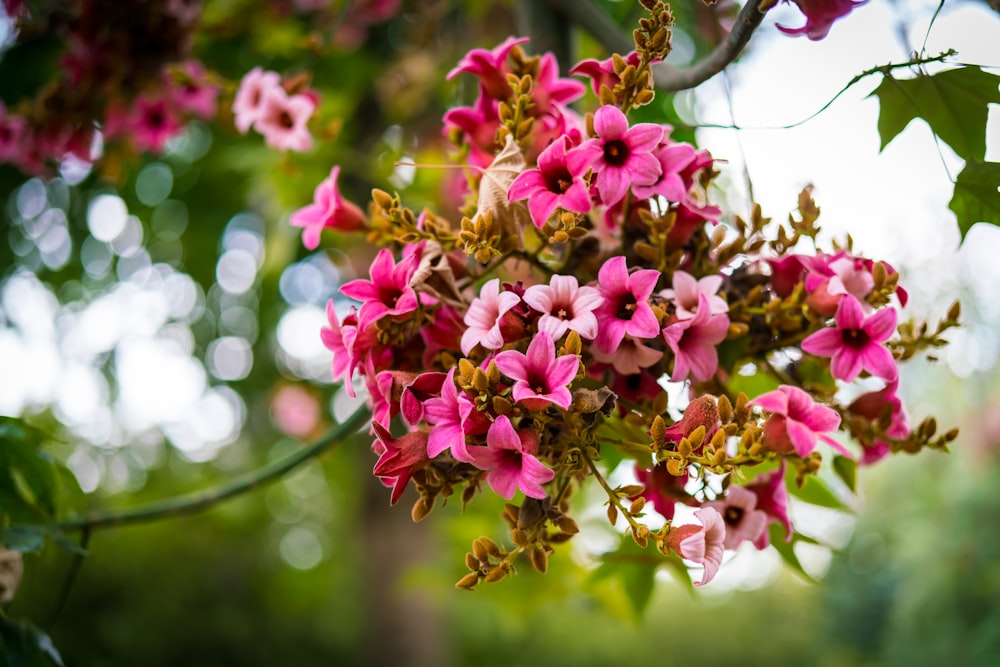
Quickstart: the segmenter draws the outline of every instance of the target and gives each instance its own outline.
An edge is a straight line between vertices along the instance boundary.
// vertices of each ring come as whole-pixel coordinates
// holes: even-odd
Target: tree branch
[[[691,67],[683,68],[676,68],[664,63],[653,64],[654,82],[657,90],[672,92],[694,88],[720,72],[733,62],[746,46],[755,30],[760,26],[767,10],[762,11],[757,8],[768,0],[748,0],[737,16],[735,25],[727,37],[711,54]]]
[[[265,466],[229,484],[168,499],[140,507],[83,514],[60,522],[57,527],[65,531],[82,529],[91,530],[152,521],[204,511],[224,501],[276,481],[294,469],[340,443],[368,421],[370,414],[366,408],[361,408],[342,423],[336,426],[317,442],[281,460]]]

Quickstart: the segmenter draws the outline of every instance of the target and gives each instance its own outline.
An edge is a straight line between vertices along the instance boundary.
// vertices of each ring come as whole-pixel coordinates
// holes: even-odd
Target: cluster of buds
[[[721,224],[723,210],[707,200],[716,164],[708,152],[672,139],[669,125],[629,122],[628,113],[647,96],[640,90],[651,55],[664,52],[667,16],[654,13],[642,51],[579,64],[572,71],[591,78],[598,104],[583,118],[566,106],[586,94],[584,84],[560,77],[553,54],[528,58],[513,37],[491,51],[474,49],[448,77],[471,73],[479,79],[479,97],[471,107],[450,110],[443,119],[470,176],[468,201],[459,225],[431,211],[413,212],[398,197],[376,189],[367,218],[337,192],[337,168],[317,189],[317,200],[292,216],[315,248],[323,229],[367,230],[369,241],[382,245],[366,278],[345,283],[340,294],[358,303],[340,313],[331,299],[322,339],[332,354],[333,377],[351,394],[355,377],[363,379],[372,416],[376,475],[390,488],[394,504],[411,485],[416,491],[415,521],[457,492],[465,505],[487,489],[505,499],[511,547],[481,537],[473,546],[461,589],[505,578],[521,554],[543,572],[556,548],[578,531],[571,501],[579,487],[594,482],[606,491],[609,522],[626,528],[636,542],[702,567],[699,585],[713,579],[725,552],[746,542],[767,549],[775,526],[790,540],[796,531],[788,516],[788,495],[817,474],[831,455],[838,470],[873,462],[889,452],[944,446],[957,434],[923,426],[911,430],[897,392],[897,360],[940,343],[939,333],[958,322],[956,309],[934,334],[898,322],[907,297],[892,266],[855,255],[850,242],[826,252],[817,247],[819,210],[807,188],[786,224],[773,223],[759,212]],[[611,486],[608,465],[633,471],[637,483]],[[846,402],[860,378],[881,388]],[[739,390],[746,376],[755,376],[756,397]],[[686,398],[677,406],[667,405],[668,387]],[[855,442],[833,438],[838,429],[856,435]],[[682,518],[677,506],[695,508]],[[662,519],[647,522],[651,509]]]
[[[42,175],[69,158],[88,164],[98,160],[111,141],[136,152],[162,153],[168,140],[178,135],[191,118],[209,119],[215,116],[220,88],[197,60],[188,57],[192,33],[200,13],[200,3],[183,0],[151,0],[134,7],[106,0],[88,0],[74,4],[73,12],[34,13],[16,2],[8,10],[17,21],[20,41],[29,41],[40,35],[58,33],[67,47],[59,62],[59,75],[32,98],[25,98],[8,108],[0,101],[0,162],[7,162],[27,173]],[[117,29],[109,32],[107,25],[115,25]]]

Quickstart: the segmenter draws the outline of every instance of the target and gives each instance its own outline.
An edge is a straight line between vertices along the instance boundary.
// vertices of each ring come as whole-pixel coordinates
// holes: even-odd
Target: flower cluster
[[[827,252],[818,247],[817,209],[807,188],[786,224],[773,223],[757,210],[748,222],[708,202],[716,164],[710,153],[673,138],[669,125],[630,122],[629,113],[652,100],[648,65],[663,56],[663,25],[647,22],[636,52],[602,62],[586,60],[571,71],[590,78],[599,103],[583,118],[565,106],[586,94],[584,84],[559,77],[553,54],[529,57],[521,49],[526,40],[511,38],[492,50],[473,49],[448,76],[475,75],[479,93],[473,106],[448,110],[443,120],[470,175],[468,201],[458,225],[428,210],[416,215],[395,196],[375,189],[368,217],[337,192],[338,167],[316,190],[316,201],[292,215],[309,249],[317,247],[322,229],[366,230],[369,242],[381,246],[366,277],[347,282],[339,292],[357,303],[340,312],[331,299],[322,339],[332,354],[333,375],[353,395],[357,379],[367,390],[377,462],[374,469],[395,504],[412,485],[418,496],[412,512],[417,521],[457,492],[465,504],[487,489],[505,499],[511,547],[480,537],[465,561],[471,571],[457,583],[462,589],[507,577],[520,554],[544,572],[551,553],[579,529],[571,516],[573,491],[593,479],[606,491],[610,523],[624,525],[636,543],[701,567],[700,585],[713,579],[726,552],[748,542],[758,549],[798,534],[788,515],[789,500],[834,457],[837,472],[873,462],[891,451],[944,447],[955,431],[937,437],[931,420],[911,430],[898,395],[897,361],[934,342],[933,338],[896,332],[906,295],[892,266],[855,255],[849,245]],[[611,486],[608,464],[634,474],[637,483]],[[856,443],[834,437],[839,428],[852,434]],[[668,406],[670,388],[686,398]],[[859,394],[859,377],[875,391]]]
[[[60,35],[66,48],[59,60],[59,78],[44,85],[35,97],[22,99],[9,109],[0,101],[0,163],[6,162],[29,174],[44,174],[69,158],[89,165],[102,157],[114,142],[131,151],[162,153],[168,140],[179,134],[189,120],[214,118],[220,89],[199,61],[189,57],[191,36],[200,13],[200,3],[187,0],[151,0],[134,7],[107,0],[87,0],[73,4],[72,11],[31,12],[24,3],[7,3],[8,14],[16,19],[22,32],[54,31]],[[120,28],[109,32],[107,25]]]
[[[293,77],[283,81],[278,73],[257,67],[249,71],[242,79],[233,104],[236,128],[243,134],[251,128],[263,135],[268,146],[281,151],[309,151],[313,146],[313,138],[308,128],[308,123],[319,103],[319,94],[306,86],[303,77]]]

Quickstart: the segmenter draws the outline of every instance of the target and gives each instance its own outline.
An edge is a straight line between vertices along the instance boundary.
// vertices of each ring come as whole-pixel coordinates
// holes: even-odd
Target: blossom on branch
[[[845,295],[841,300],[835,316],[835,328],[826,328],[812,334],[802,341],[802,350],[821,357],[832,357],[831,372],[835,378],[848,382],[853,381],[863,369],[890,382],[897,378],[896,364],[891,352],[882,343],[888,340],[895,331],[897,322],[897,311],[891,307],[885,308],[866,318],[859,301],[853,295]]]

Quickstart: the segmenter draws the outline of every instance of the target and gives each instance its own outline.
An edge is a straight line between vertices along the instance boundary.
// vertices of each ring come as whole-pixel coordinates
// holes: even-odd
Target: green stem
[[[279,461],[274,462],[226,485],[156,502],[140,507],[89,513],[67,519],[58,524],[58,528],[66,531],[79,529],[90,530],[147,522],[204,511],[224,501],[276,481],[294,469],[340,443],[368,421],[370,415],[366,408],[361,408],[342,423],[336,426],[317,442]]]

